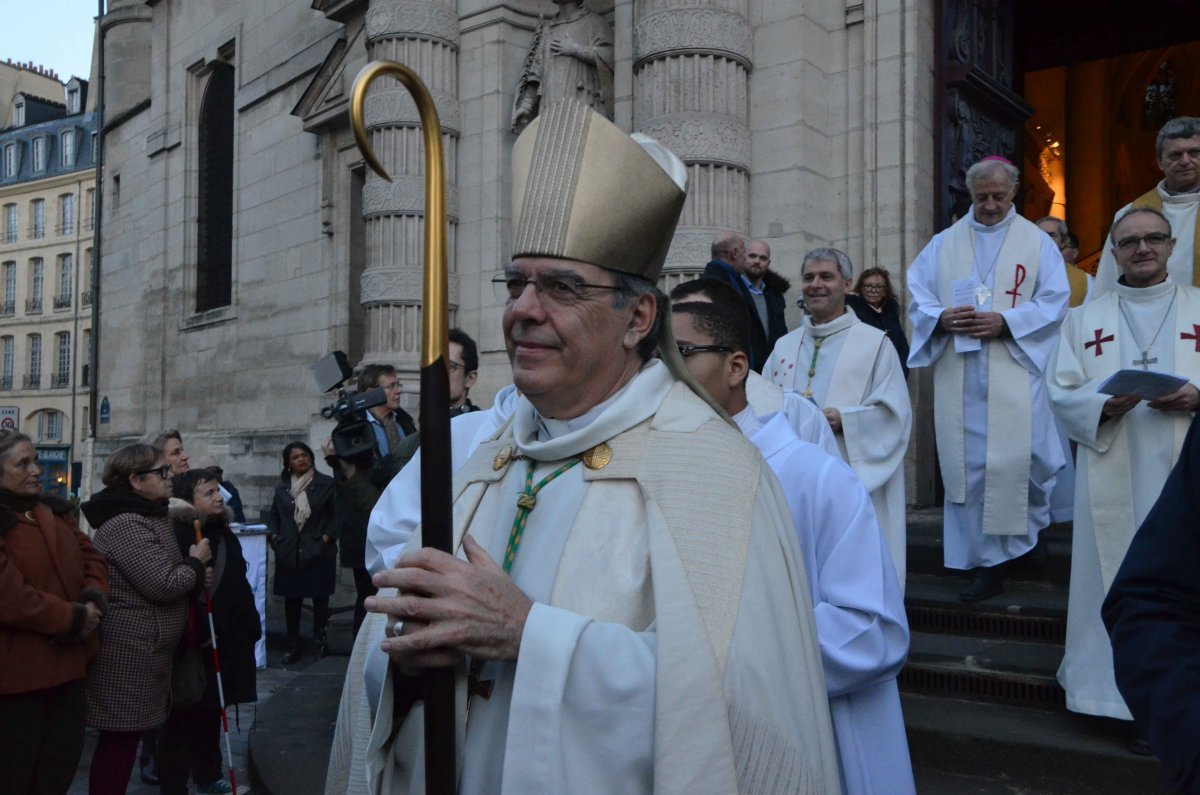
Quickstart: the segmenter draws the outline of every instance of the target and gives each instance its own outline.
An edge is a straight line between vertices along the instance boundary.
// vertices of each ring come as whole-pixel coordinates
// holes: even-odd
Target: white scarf
[[[311,515],[311,507],[305,490],[312,482],[314,475],[314,470],[310,468],[307,472],[300,476],[291,475],[291,483],[289,492],[294,501],[294,519],[298,530],[302,529]]]

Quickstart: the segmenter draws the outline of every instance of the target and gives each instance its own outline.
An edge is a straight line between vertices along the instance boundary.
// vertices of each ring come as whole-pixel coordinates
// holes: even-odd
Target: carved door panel
[[[1014,4],[1008,0],[941,0],[938,35],[939,55],[939,114],[937,222],[941,229],[966,212],[971,200],[964,180],[967,168],[986,155],[1000,155],[1019,163],[1020,130],[1033,111],[1014,90]]]

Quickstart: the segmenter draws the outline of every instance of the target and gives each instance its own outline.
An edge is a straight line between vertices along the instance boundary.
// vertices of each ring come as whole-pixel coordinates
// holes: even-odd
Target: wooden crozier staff
[[[445,198],[444,162],[440,122],[432,97],[421,79],[409,67],[393,61],[375,61],[364,67],[357,76],[352,90],[350,115],[354,136],[367,164],[384,180],[392,180],[373,152],[364,119],[363,104],[370,83],[383,74],[399,79],[413,97],[419,113],[425,151],[425,194],[423,315],[420,373],[420,418],[422,544],[452,554],[452,504],[448,367],[448,320],[446,244],[447,232]],[[454,795],[456,788],[455,673],[453,668],[431,669],[425,673],[423,691],[426,795]]]

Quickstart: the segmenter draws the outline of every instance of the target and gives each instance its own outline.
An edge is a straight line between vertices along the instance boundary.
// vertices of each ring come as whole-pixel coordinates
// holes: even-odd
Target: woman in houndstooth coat
[[[184,629],[188,612],[188,597],[205,585],[211,555],[207,539],[189,549],[189,557],[182,556],[166,509],[171,490],[170,471],[156,447],[139,444],[120,449],[109,459],[102,479],[106,487],[81,508],[95,530],[94,543],[109,562],[110,605],[102,635],[100,656],[89,670],[87,689],[87,725],[101,730],[90,773],[89,794],[125,793],[141,732],[163,725],[170,709],[171,661]]]

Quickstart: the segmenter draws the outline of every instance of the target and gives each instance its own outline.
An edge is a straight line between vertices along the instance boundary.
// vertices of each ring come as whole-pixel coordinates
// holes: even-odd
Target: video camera
[[[360,392],[348,393],[342,386],[353,377],[353,371],[344,352],[336,351],[323,357],[310,367],[321,393],[337,391],[337,400],[332,404],[323,408],[320,413],[327,419],[337,418],[337,424],[330,435],[337,455],[342,458],[353,459],[374,452],[376,444],[375,435],[365,413],[368,409],[387,403],[387,394],[385,389],[378,387]]]

